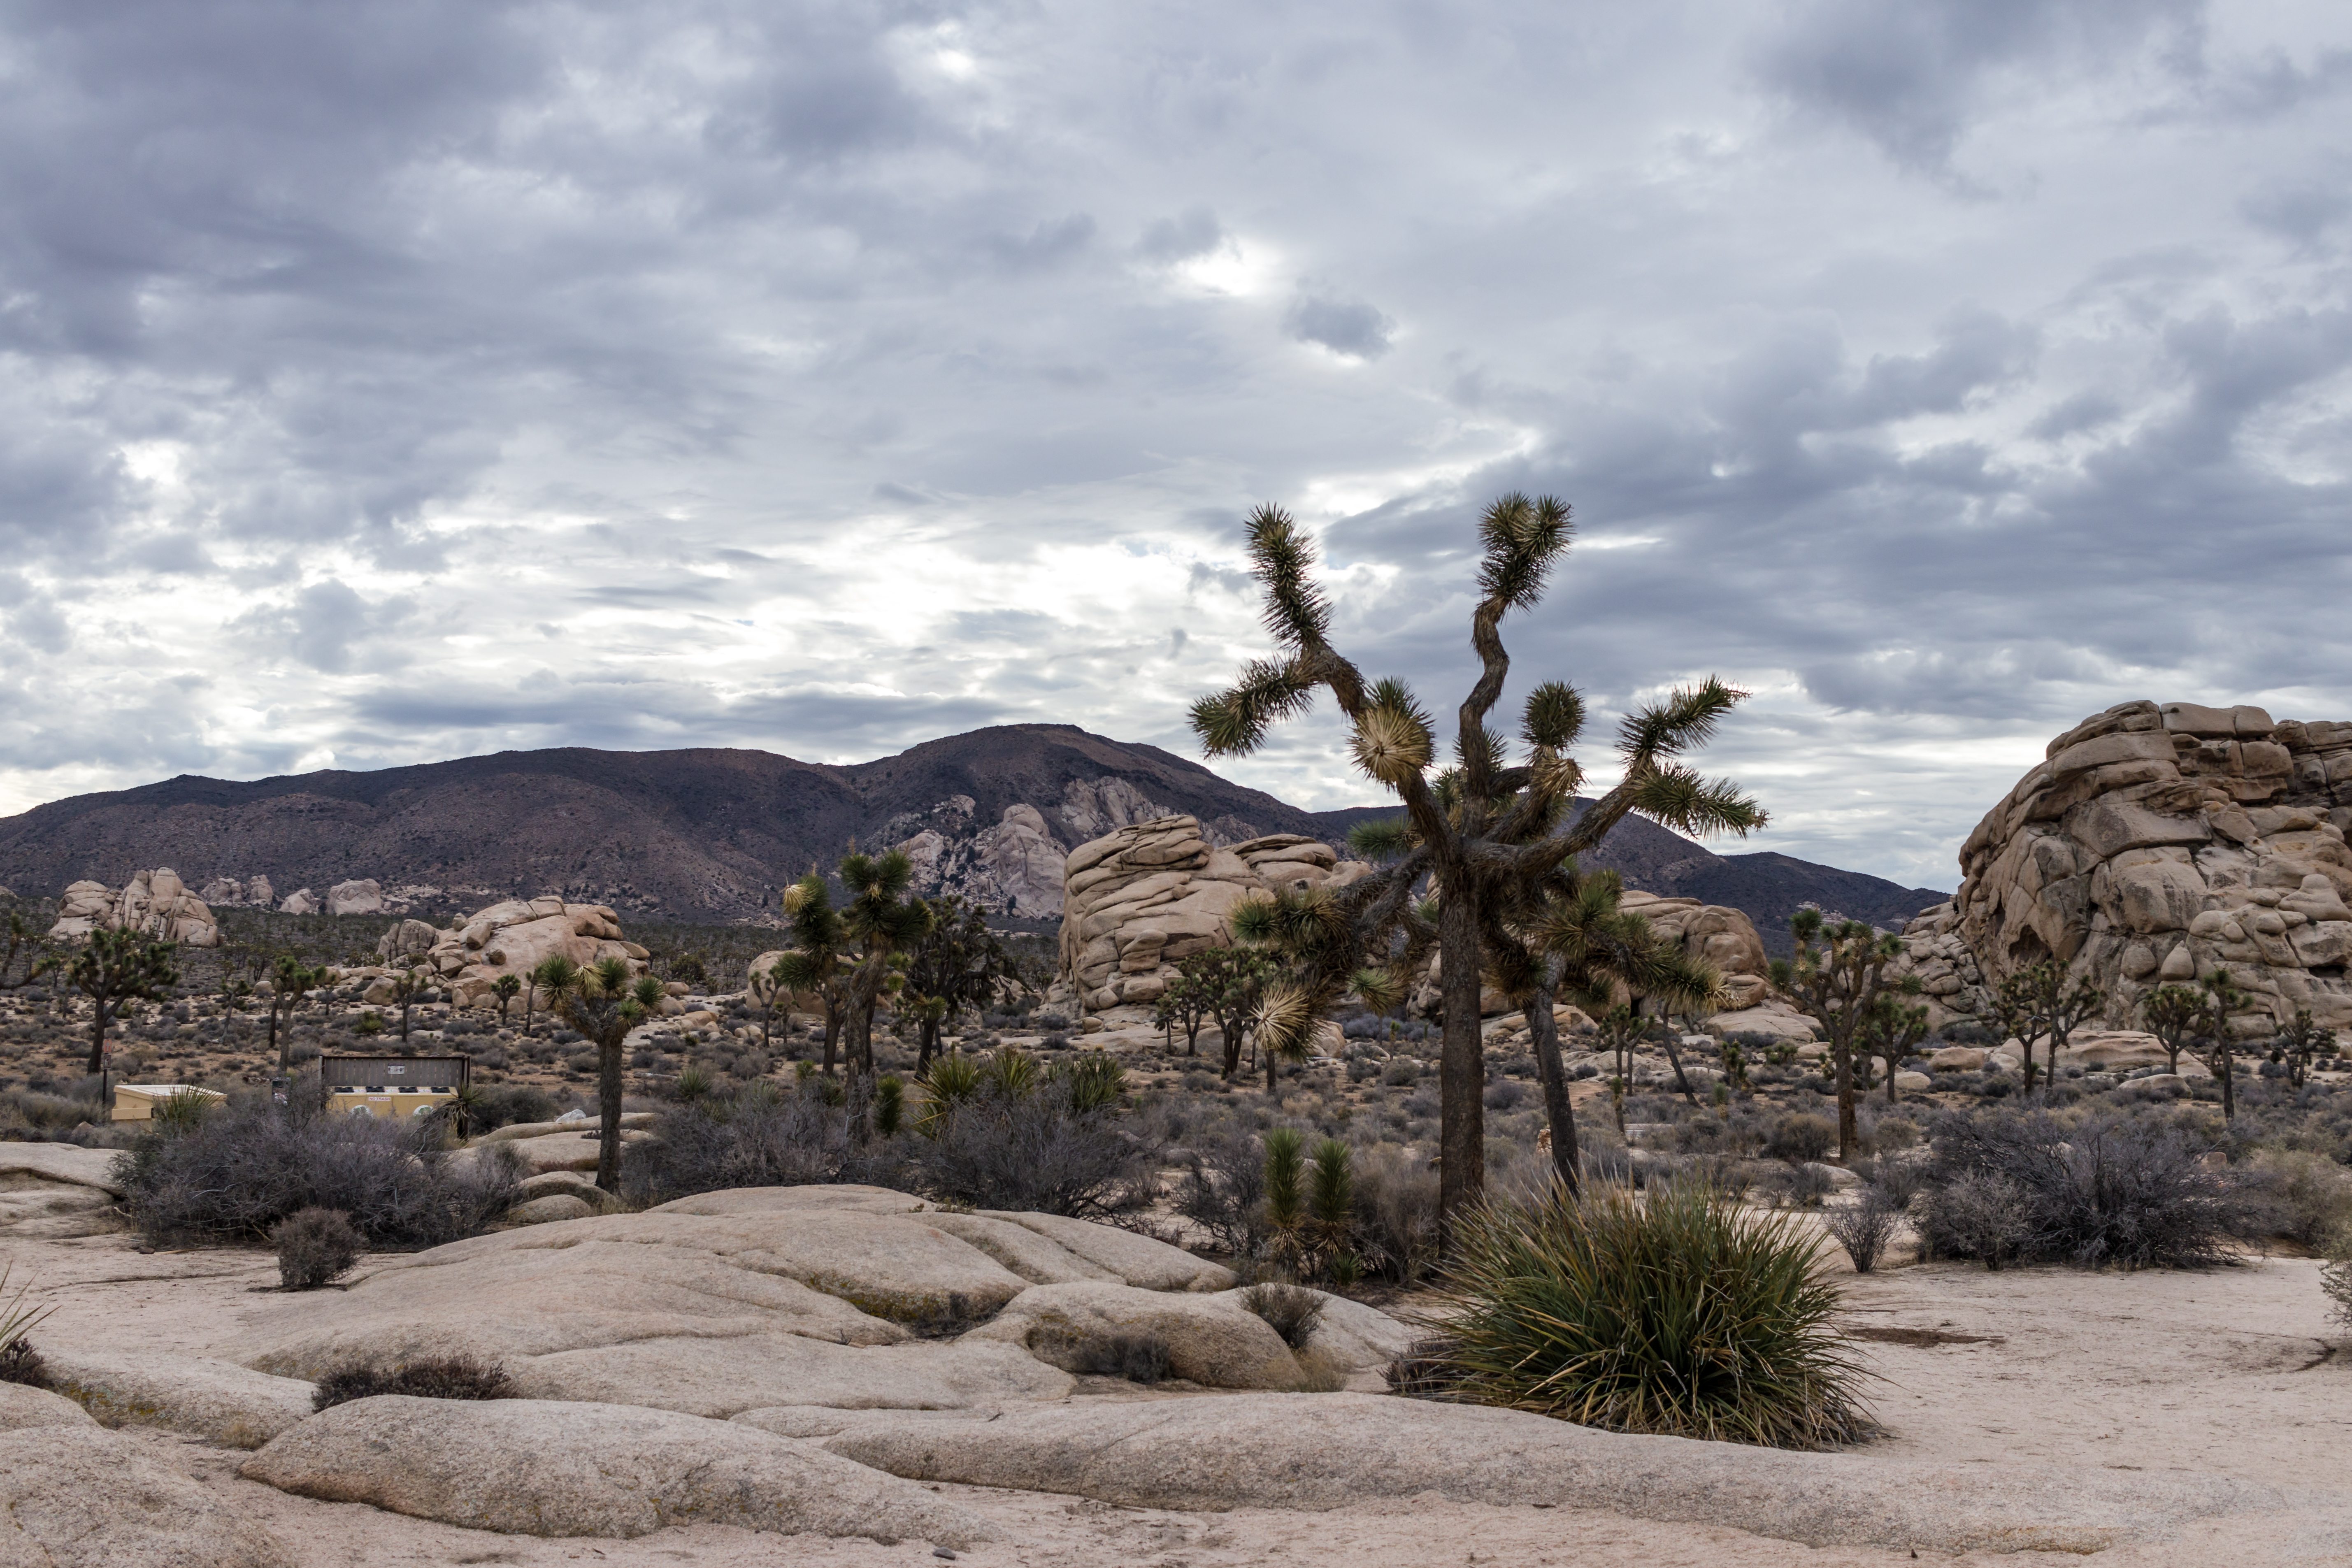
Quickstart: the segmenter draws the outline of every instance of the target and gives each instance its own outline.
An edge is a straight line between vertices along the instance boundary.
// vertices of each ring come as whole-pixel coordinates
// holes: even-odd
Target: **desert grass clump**
[[[459,1354],[387,1366],[368,1363],[331,1370],[317,1382],[312,1401],[315,1414],[343,1403],[383,1394],[452,1400],[491,1400],[519,1397],[502,1364]]]
[[[362,1248],[362,1240],[345,1215],[328,1208],[311,1206],[299,1210],[281,1222],[270,1232],[270,1239],[277,1251],[282,1288],[289,1291],[321,1289],[352,1269]]]
[[[1858,1391],[1864,1375],[1832,1325],[1838,1294],[1816,1277],[1823,1243],[1788,1218],[1745,1212],[1725,1194],[1692,1182],[1656,1185],[1644,1197],[1602,1188],[1572,1199],[1560,1188],[1528,1205],[1495,1200],[1467,1209],[1457,1223],[1455,1251],[1438,1284],[1444,1305],[1426,1325],[1446,1336],[1454,1397],[1529,1411],[1604,1429],[1796,1448],[1823,1448],[1856,1440],[1869,1425]]]
[[[1067,1331],[1056,1338],[1041,1340],[1034,1347],[1044,1358],[1072,1374],[1118,1377],[1144,1385],[1163,1381],[1170,1373],[1171,1350],[1165,1337],[1153,1332]]]
[[[1274,1330],[1293,1351],[1304,1348],[1319,1324],[1326,1300],[1318,1291],[1295,1285],[1268,1282],[1247,1287],[1242,1293],[1243,1305]]]

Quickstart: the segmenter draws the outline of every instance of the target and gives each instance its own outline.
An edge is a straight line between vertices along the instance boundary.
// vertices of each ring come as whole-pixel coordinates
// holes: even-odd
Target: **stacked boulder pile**
[[[1346,886],[1371,869],[1362,861],[1343,861],[1332,847],[1299,835],[1270,835],[1223,847],[1213,846],[1193,816],[1169,815],[1123,827],[1074,849],[1065,863],[1060,955],[1060,980],[1078,992],[1090,1010],[1154,1001],[1163,993],[1181,958],[1232,941],[1227,917],[1247,897],[1276,890]]]
[[[396,923],[378,942],[379,954],[388,960],[409,962],[432,973],[459,1007],[495,1005],[494,986],[499,976],[512,974],[528,982],[530,972],[546,958],[559,955],[584,967],[609,958],[623,958],[635,973],[643,973],[648,950],[625,939],[614,911],[610,906],[568,903],[556,897],[510,900],[493,904],[443,930],[413,919]]]
[[[2053,957],[2106,994],[2108,1023],[2128,1028],[2149,989],[2226,971],[2252,1004],[2233,1023],[2243,1037],[2266,1035],[2303,1007],[2329,1027],[2352,1027],[2352,723],[2275,721],[2262,709],[2133,701],[2095,716],[2050,742],[2045,761],[2028,773],[1979,824],[1959,852],[1965,879],[1954,900],[1912,921],[1904,932],[1908,967],[1922,979],[1938,1021],[1990,1016],[1993,991],[2017,971]]]
[[[218,946],[221,939],[210,908],[171,868],[136,872],[120,890],[91,880],[76,881],[64,890],[59,917],[48,933],[55,940],[80,940],[100,928],[144,931],[163,940],[195,947]]]

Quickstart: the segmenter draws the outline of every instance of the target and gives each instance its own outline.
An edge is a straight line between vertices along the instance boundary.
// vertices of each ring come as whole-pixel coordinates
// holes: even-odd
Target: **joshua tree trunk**
[[[1547,962],[1542,967],[1526,1012],[1550,1129],[1552,1159],[1559,1180],[1571,1197],[1580,1192],[1579,1155],[1572,1110],[1564,1072],[1553,1006],[1557,963]]]
[[[1470,897],[1447,892],[1439,910],[1443,1032],[1440,1068],[1441,1110],[1441,1214],[1449,1215],[1482,1192],[1485,1184],[1483,1041],[1480,1027],[1480,943],[1476,906]]]
[[[624,1040],[615,1039],[599,1044],[599,1100],[601,1120],[596,1184],[605,1192],[617,1194],[621,1143],[620,1120],[623,1113]]]

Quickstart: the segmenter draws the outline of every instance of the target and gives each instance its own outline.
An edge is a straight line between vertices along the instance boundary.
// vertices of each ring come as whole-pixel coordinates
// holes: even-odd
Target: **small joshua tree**
[[[1865,1026],[1884,996],[1915,994],[1921,988],[1916,977],[1887,978],[1885,967],[1902,952],[1900,938],[1877,932],[1865,923],[1848,920],[1831,927],[1817,909],[1799,909],[1790,922],[1797,943],[1794,958],[1772,961],[1772,984],[1795,999],[1799,1008],[1819,1023],[1831,1048],[1838,1108],[1838,1140],[1840,1159],[1851,1158],[1859,1144],[1854,1059]]]
[[[1893,1104],[1900,1099],[1894,1080],[1903,1061],[1926,1038],[1929,1031],[1927,1008],[1923,1005],[1905,1005],[1892,993],[1881,994],[1864,1019],[1859,1040],[1865,1058],[1874,1058],[1884,1066],[1885,1100]]]
[[[405,970],[393,980],[392,1000],[400,1009],[399,1034],[404,1047],[408,1044],[412,1023],[413,1010],[428,987],[429,980],[423,969],[412,967]]]
[[[290,1073],[291,1024],[295,1014],[309,993],[331,983],[331,970],[304,966],[293,954],[280,954],[271,969],[268,1029],[268,1049],[277,1058],[279,1075]],[[281,1027],[286,1035],[281,1044]],[[404,1020],[404,1040],[406,1033]]]
[[[492,995],[497,999],[501,1027],[508,1022],[509,1005],[522,989],[523,982],[513,973],[502,973],[495,979],[490,987]]]
[[[918,1073],[939,1053],[940,1037],[964,1010],[985,1006],[1003,984],[1017,977],[1017,963],[988,928],[982,910],[950,894],[929,904],[929,925],[907,950],[904,991],[919,1026]]]
[[[2158,1040],[2168,1055],[2168,1071],[2178,1075],[2180,1055],[2208,1031],[2212,995],[2200,988],[2177,984],[2165,984],[2147,994],[2141,1001],[2141,1016],[2147,1031]]]
[[[781,900],[795,944],[769,968],[769,984],[815,995],[823,1011],[823,1073],[833,1073],[846,1003],[847,973],[842,952],[849,939],[840,913],[833,906],[824,876],[813,868],[805,877],[783,891]]]
[[[1997,998],[1998,1017],[2002,1028],[2020,1041],[2023,1055],[2024,1089],[2030,1094],[2036,1084],[2035,1042],[2048,1038],[2050,1072],[2054,1075],[2057,1055],[2064,1049],[2072,1031],[2089,1020],[2104,1006],[2104,993],[2086,980],[2070,984],[2065,967],[2053,958],[2031,965],[2002,981]]]
[[[46,938],[17,911],[9,912],[5,950],[0,950],[0,992],[16,992],[43,976],[56,961],[48,954]]]
[[[2273,1045],[2270,1059],[2285,1064],[2290,1088],[2303,1089],[2314,1060],[2333,1051],[2335,1043],[2334,1031],[2316,1024],[2308,1007],[2298,1008],[2292,1021],[2281,1029]]]
[[[2232,983],[2226,971],[2217,970],[2201,980],[2210,1000],[2197,1037],[2203,1061],[2221,1089],[2225,1121],[2234,1119],[2234,1060],[2242,1046],[2235,1035],[2231,1016],[2248,1008],[2251,998]]]

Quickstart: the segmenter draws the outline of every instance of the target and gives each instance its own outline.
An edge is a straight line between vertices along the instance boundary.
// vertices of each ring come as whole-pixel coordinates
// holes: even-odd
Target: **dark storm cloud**
[[[1376,359],[1389,352],[1395,323],[1369,303],[1330,295],[1305,287],[1285,315],[1284,327],[1297,342],[1316,343],[1339,354],[1359,359]]]

